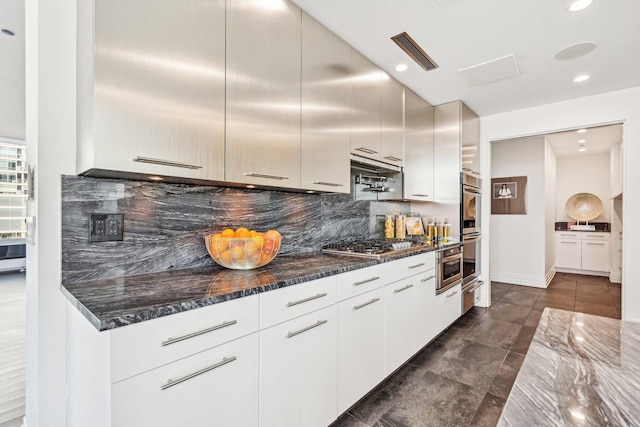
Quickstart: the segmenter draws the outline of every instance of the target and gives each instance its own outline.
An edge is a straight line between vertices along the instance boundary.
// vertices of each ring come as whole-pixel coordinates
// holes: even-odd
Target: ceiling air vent
[[[424,69],[428,71],[438,68],[438,66],[424,51],[406,32],[404,32],[390,38],[415,61]]]

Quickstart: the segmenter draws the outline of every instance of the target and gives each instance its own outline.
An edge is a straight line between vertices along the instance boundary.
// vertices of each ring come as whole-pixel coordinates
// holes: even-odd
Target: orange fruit
[[[257,235],[252,238],[252,241],[256,246],[259,251],[262,247],[264,242],[264,238],[262,236],[258,235]]]
[[[231,229],[226,229],[222,231],[221,236],[224,237],[235,237],[235,232]]]
[[[281,238],[281,234],[278,231],[274,230],[269,230],[263,235],[268,238],[270,237],[274,237]]]
[[[259,234],[254,230],[250,230],[249,233],[250,233],[250,237],[255,237]]]
[[[258,248],[256,244],[253,240],[246,242],[244,248],[245,253],[247,257],[251,257],[254,255],[258,252]]]
[[[225,251],[221,253],[219,253],[219,255],[220,261],[224,264],[231,264],[231,256],[230,251]]]
[[[243,259],[244,259],[245,255],[244,250],[243,248],[239,246],[234,246],[236,247],[231,248],[231,258],[236,261]]]
[[[214,239],[215,245],[215,246],[218,252],[223,252],[227,250],[229,245],[227,239],[225,238],[219,238],[215,240]]]
[[[235,237],[248,237],[249,230],[247,228],[243,227],[239,227],[239,228],[235,230]]]

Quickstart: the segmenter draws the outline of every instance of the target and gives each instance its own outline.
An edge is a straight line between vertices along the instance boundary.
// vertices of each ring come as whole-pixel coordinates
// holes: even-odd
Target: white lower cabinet
[[[342,413],[377,385],[385,377],[384,358],[385,338],[384,334],[385,304],[385,289],[378,289],[354,297],[338,303],[338,413]]]
[[[434,318],[436,295],[435,291],[436,287],[436,275],[435,268],[417,276],[414,299],[414,351],[417,351],[423,347],[439,334],[441,330]]]
[[[337,416],[337,306],[335,305],[310,313],[264,330],[260,331],[260,427],[313,426],[328,426]],[[235,410],[242,410],[245,402],[237,402]]]
[[[562,237],[556,237],[556,252],[555,256],[556,268],[581,269],[581,242],[579,239]]]
[[[586,270],[602,272],[609,272],[610,268],[609,259],[609,241],[588,241],[582,240],[582,269]]]
[[[435,299],[435,305],[432,316],[436,322],[438,334],[461,316],[462,308],[462,296],[461,285],[459,284],[434,297]]]
[[[414,352],[414,322],[413,307],[415,291],[418,276],[414,276],[409,278],[392,283],[385,287],[386,308],[385,345],[385,373],[388,374],[392,372],[402,365]]]
[[[253,427],[258,424],[258,332],[174,362],[122,381],[113,384],[111,390],[112,426],[123,427],[137,427],[146,425],[169,426],[224,426]]]
[[[609,241],[610,237],[608,232],[591,232],[563,231],[561,232],[556,232],[556,268],[560,269],[583,270],[590,272],[608,273],[610,270],[610,260]]]

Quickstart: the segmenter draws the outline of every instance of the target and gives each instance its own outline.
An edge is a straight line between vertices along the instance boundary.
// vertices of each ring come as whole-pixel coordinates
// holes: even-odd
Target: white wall
[[[27,203],[27,215],[36,217],[35,245],[27,245],[27,365],[26,414],[28,427],[64,426],[66,421],[66,301],[60,290],[61,276],[61,200],[60,175],[75,173],[75,131],[76,85],[75,81],[76,1],[25,0],[26,33],[26,138],[28,162],[35,166],[35,200]]]
[[[552,132],[579,128],[587,126],[617,123],[623,123],[624,156],[623,203],[623,218],[634,218],[631,213],[640,211],[640,187],[636,183],[640,182],[640,168],[635,165],[637,159],[640,159],[640,87],[628,89],[498,114],[481,118],[481,168],[484,176],[490,176],[491,164],[484,159],[490,159],[491,146],[490,141],[494,141],[533,135],[540,135]],[[623,255],[622,316],[624,320],[640,322],[640,284],[634,279],[640,276],[640,264],[633,259],[640,251],[640,223],[633,221],[626,221],[624,226]],[[485,204],[483,211],[483,234],[490,235],[489,207]],[[484,238],[483,249],[487,254],[490,238]],[[489,267],[489,262],[485,259],[482,266],[485,272]],[[483,191],[488,194],[489,186],[485,181]],[[487,300],[489,295],[488,291],[482,295]]]
[[[545,271],[545,278],[547,287],[555,272],[555,229],[557,198],[557,159],[555,153],[545,137]]]
[[[557,221],[574,221],[565,213],[565,205],[568,199],[575,194],[584,192],[593,194],[599,197],[603,203],[604,207],[602,214],[593,222],[610,222],[611,218],[610,210],[611,208],[609,201],[610,197],[610,161],[608,153],[597,154],[582,156],[579,155],[567,157],[561,157],[557,159]]]
[[[491,158],[491,178],[527,176],[526,193],[526,215],[490,215],[491,233],[490,257],[491,269],[490,280],[522,285],[545,287],[544,257],[545,249],[544,231],[545,227],[545,142],[544,137],[533,137],[492,143]],[[491,192],[489,188],[484,194],[487,194],[486,201],[483,205],[491,207]]]

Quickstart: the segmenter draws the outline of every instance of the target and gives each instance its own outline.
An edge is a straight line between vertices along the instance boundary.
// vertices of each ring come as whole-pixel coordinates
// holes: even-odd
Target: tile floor
[[[547,289],[512,285],[492,282],[492,305],[490,309],[475,307],[461,318],[335,422],[331,427],[362,427],[481,426],[495,426],[532,339],[544,307],[550,307],[616,318],[620,318],[621,286],[609,283],[608,278],[558,273]]]

